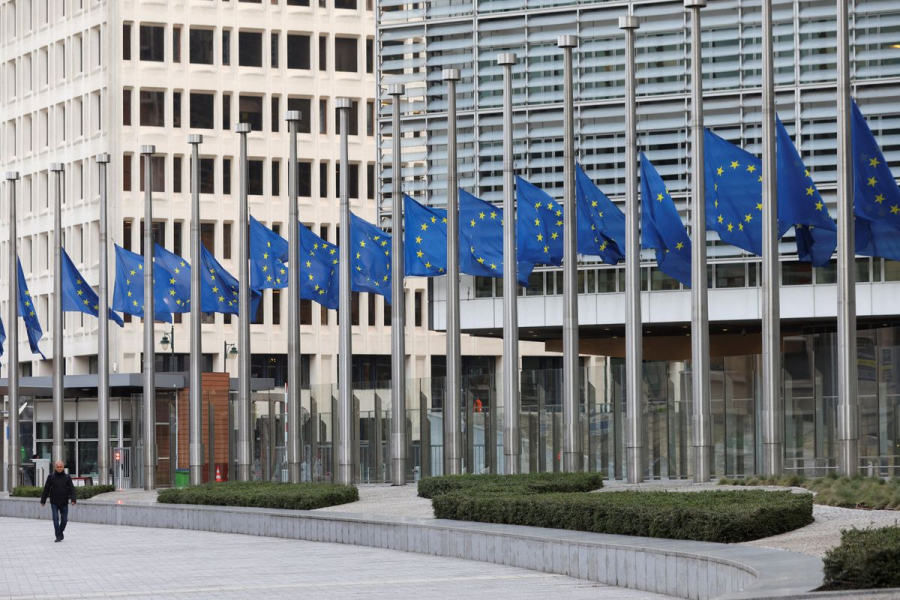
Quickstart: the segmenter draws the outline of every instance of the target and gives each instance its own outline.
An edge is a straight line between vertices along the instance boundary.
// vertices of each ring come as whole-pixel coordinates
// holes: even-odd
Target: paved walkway
[[[410,599],[507,598],[543,600],[549,598],[607,600],[665,600],[666,596],[600,585],[570,578],[486,563],[355,546],[203,532],[70,523],[64,543],[54,543],[51,523],[46,521],[0,518],[0,598],[230,598],[323,598]]]

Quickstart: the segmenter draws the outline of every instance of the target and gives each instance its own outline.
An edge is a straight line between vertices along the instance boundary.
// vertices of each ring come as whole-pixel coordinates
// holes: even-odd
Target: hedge
[[[813,522],[811,495],[762,491],[654,492],[630,491],[602,493],[538,494],[504,493],[496,491],[480,492],[468,490],[437,495],[431,500],[436,518],[520,525],[634,536],[731,543],[760,539],[802,527]]]
[[[900,587],[900,526],[858,530],[856,529],[842,531],[841,544],[827,552],[823,560],[825,579],[823,589],[859,589]]]
[[[265,482],[218,482],[178,489],[167,489],[159,492],[157,501],[161,503],[271,508],[301,510],[310,510],[359,501],[357,487],[332,484],[306,483],[292,484]]]
[[[116,491],[114,485],[93,485],[91,486],[75,487],[77,500],[85,500],[100,494]],[[19,486],[14,488],[11,494],[12,497],[37,498],[41,497],[43,491],[43,487],[33,486]]]
[[[528,473],[530,474],[510,475],[474,474],[441,476],[422,479],[418,482],[418,496],[424,498],[433,498],[438,495],[450,492],[472,489],[484,490],[488,488],[508,491],[514,489],[521,493],[559,493],[588,492],[602,488],[603,477],[602,473]]]

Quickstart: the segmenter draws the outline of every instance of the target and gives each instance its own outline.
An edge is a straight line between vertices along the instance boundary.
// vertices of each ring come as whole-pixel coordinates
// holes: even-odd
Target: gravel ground
[[[895,525],[900,524],[900,511],[877,510],[873,511],[814,505],[813,511],[815,522],[804,528],[769,538],[745,543],[747,545],[787,550],[822,557],[827,550],[838,545],[840,541],[840,533],[842,529]],[[358,486],[360,497],[358,502],[321,509],[320,512],[353,513],[375,516],[404,516],[426,518],[434,518],[430,500],[417,498],[415,485],[398,486],[367,484]],[[720,486],[715,483],[696,484],[688,481],[650,481],[639,484],[629,484],[617,481],[607,481],[600,492],[612,492],[632,489],[681,492],[739,489],[790,490],[796,493],[810,493],[801,488],[759,487],[748,488],[744,487]],[[99,495],[95,499],[132,504],[150,504],[155,502],[156,492],[145,492],[140,489]]]

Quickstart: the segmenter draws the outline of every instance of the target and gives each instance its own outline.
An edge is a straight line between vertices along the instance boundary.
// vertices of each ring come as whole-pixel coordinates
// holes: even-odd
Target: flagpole
[[[574,35],[563,35],[558,37],[558,46],[564,53],[564,221],[563,240],[564,244],[563,271],[563,402],[564,452],[563,468],[567,472],[576,472],[582,470],[582,458],[579,402],[580,388],[577,271],[577,262],[575,188],[574,84],[573,63],[573,48],[578,47],[578,37]]]
[[[109,339],[108,264],[108,207],[107,166],[110,161],[110,154],[103,153],[96,156],[99,172],[100,212],[99,235],[99,255],[100,263],[98,325],[99,329],[98,352],[98,450],[97,455],[100,486],[110,484],[109,449],[110,434],[109,421]]]
[[[701,33],[700,12],[707,4],[706,0],[685,0],[684,7],[692,12],[691,38],[692,98],[691,104],[692,164],[691,230],[693,237],[692,249],[691,328],[692,366],[692,390],[694,465],[694,482],[707,482],[710,477],[712,438],[710,409],[708,309],[705,204],[704,142]]]
[[[201,309],[202,305],[201,292],[201,274],[202,264],[201,257],[200,220],[200,163],[199,147],[203,140],[203,136],[198,134],[190,134],[187,140],[191,147],[191,257],[194,266],[191,272],[191,319],[190,342],[191,353],[190,360],[189,419],[189,451],[190,485],[202,485],[204,458],[202,436],[202,364]]]
[[[5,174],[8,189],[9,205],[8,209],[9,221],[9,270],[8,329],[7,333],[8,353],[8,407],[9,413],[8,482],[7,491],[11,493],[18,484],[18,474],[20,463],[19,436],[19,414],[18,409],[19,399],[18,346],[18,285],[17,250],[16,182],[19,178],[19,173],[14,171]]]
[[[460,78],[460,70],[451,68],[442,70],[442,78],[448,85],[448,108],[447,127],[448,143],[447,166],[447,273],[446,392],[443,420],[444,448],[444,474],[453,475],[462,473],[461,440],[461,389],[462,385],[459,290],[459,202],[458,179],[456,85]],[[467,465],[467,471],[472,472],[472,465]]]
[[[63,386],[64,360],[63,327],[62,299],[61,255],[62,249],[61,232],[61,219],[64,167],[62,163],[51,163],[49,169],[54,175],[55,190],[54,195],[54,210],[53,287],[52,320],[53,342],[53,362],[52,407],[53,418],[52,431],[53,438],[52,453],[53,461],[66,461],[63,439]]]
[[[150,145],[139,148],[145,164],[144,182],[144,250],[143,254],[144,264],[143,276],[144,286],[143,351],[143,389],[142,399],[143,403],[142,420],[144,489],[148,491],[156,490],[156,417],[154,329],[155,309],[153,282],[153,264],[154,248],[152,198],[152,156],[156,151],[155,146]]]
[[[250,313],[249,235],[249,219],[248,196],[249,175],[247,137],[251,127],[249,123],[237,123],[234,130],[239,136],[239,159],[240,179],[239,202],[239,261],[239,340],[238,392],[237,481],[247,481],[251,479],[252,444],[251,435],[251,363],[250,326],[253,317]]]
[[[406,459],[407,455],[406,440],[406,380],[405,357],[405,322],[404,281],[405,272],[403,242],[403,206],[400,107],[401,96],[405,93],[405,86],[401,84],[390,84],[387,92],[392,98],[392,264],[391,290],[392,300],[391,308],[392,316],[391,337],[392,359],[392,391],[391,448],[392,466],[391,477],[392,485],[404,485],[406,481]]]
[[[625,30],[626,42],[625,68],[626,72],[625,84],[626,186],[626,239],[625,243],[626,311],[626,470],[628,483],[640,483],[644,477],[643,387],[641,289],[640,256],[641,247],[639,229],[640,216],[639,212],[637,168],[636,97],[634,33],[639,27],[638,19],[632,15],[619,17],[619,28]]]
[[[762,71],[762,199],[763,208],[762,297],[763,301],[762,338],[763,385],[762,396],[763,474],[768,475],[780,475],[783,470],[783,430],[784,424],[783,401],[781,393],[780,293],[777,210],[778,205],[776,143],[775,122],[776,118],[774,80],[774,54],[772,0],[763,0],[762,11],[763,52]]]
[[[503,288],[503,386],[504,408],[504,449],[506,474],[518,474],[520,470],[520,424],[519,361],[517,303],[516,219],[512,100],[512,69],[517,60],[516,53],[501,53],[496,60],[502,66],[504,79],[503,114],[503,194],[504,225],[503,236],[503,263],[504,267]]]
[[[837,156],[838,258],[837,262],[838,276],[838,384],[839,404],[838,408],[839,470],[842,475],[854,477],[859,471],[858,449],[858,438],[856,304],[855,252],[853,198],[853,173],[851,139],[849,20],[849,0],[837,0]]]
[[[341,97],[335,101],[339,113],[340,133],[340,222],[339,255],[339,385],[337,453],[338,457],[338,469],[336,483],[351,485],[353,480],[353,470],[351,450],[352,432],[351,415],[352,397],[351,378],[352,356],[351,315],[350,214],[349,197],[349,149],[348,144],[350,99]]]
[[[288,316],[288,413],[287,418],[288,440],[288,474],[290,483],[299,483],[301,479],[301,462],[302,458],[300,400],[302,382],[301,377],[301,333],[299,309],[300,279],[299,221],[298,210],[299,183],[297,157],[297,135],[301,115],[300,111],[287,111],[286,118],[288,125],[289,149],[288,183],[289,199],[288,233],[289,241],[288,282],[289,311]]]

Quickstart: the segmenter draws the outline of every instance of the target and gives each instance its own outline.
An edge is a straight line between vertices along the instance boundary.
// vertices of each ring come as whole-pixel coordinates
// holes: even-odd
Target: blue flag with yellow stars
[[[503,213],[502,209],[480,199],[460,188],[459,192],[460,222],[460,271],[465,274],[496,278],[503,278]],[[517,260],[517,280],[520,285],[526,286],[534,265],[525,261]]]
[[[64,249],[61,249],[62,265],[62,310],[66,312],[80,312],[99,317],[99,298],[90,285],[84,279]],[[118,314],[107,308],[108,318],[117,323],[120,327],[124,326],[124,322]]]
[[[900,260],[900,189],[865,119],[856,103],[852,102],[851,128],[852,152],[854,171],[854,201],[856,254]]]
[[[661,271],[689,287],[691,283],[691,243],[683,223],[666,186],[655,168],[642,152],[640,156],[641,174],[641,215],[642,219],[641,236],[642,247],[655,249],[658,265]]]
[[[201,312],[208,313],[239,314],[239,281],[224,269],[214,256],[205,246],[201,245],[201,273],[200,280]],[[256,315],[262,295],[261,291],[250,289],[250,296],[251,305],[250,309],[251,315]]]
[[[38,354],[44,359],[47,359],[38,346],[38,342],[42,338],[43,332],[25,280],[21,262],[17,256],[18,280],[18,307],[19,315],[23,318],[26,328],[27,335],[30,347],[33,353]]]
[[[405,231],[405,268],[407,276],[420,276],[427,277],[445,275],[447,266],[447,210],[427,207],[420,204],[408,195],[404,195]]]
[[[550,195],[517,175],[516,180],[517,208],[517,259],[537,265],[539,264],[561,266],[563,257],[563,215],[562,206],[554,201]]]
[[[783,223],[787,226],[794,225],[798,256],[801,261],[811,262],[815,266],[824,266],[828,264],[836,248],[837,240],[836,234],[837,230],[835,222],[830,216],[822,198],[806,167],[779,118],[776,115],[777,194],[779,229]]]
[[[338,271],[339,257],[338,247],[325,241],[300,222],[298,225],[299,230],[300,262],[300,299],[312,300],[330,309],[337,309],[339,305],[339,275]]]
[[[268,289],[282,289],[288,286],[287,270],[284,264],[287,260],[289,252],[289,243],[283,238],[267,227],[263,225],[250,215],[250,238],[249,242],[250,260],[250,287],[255,290]]]
[[[598,256],[604,263],[614,265],[624,258],[624,252],[620,249],[624,247],[625,235],[625,217],[621,210],[602,192],[584,172],[579,164],[576,169],[577,240],[577,253],[587,256]]]
[[[351,227],[350,231],[351,247],[351,273],[352,291],[363,292],[370,292],[383,295],[388,303],[392,302],[391,291],[391,236],[376,226],[362,219],[351,213]]]
[[[2,319],[0,319],[0,356],[2,356],[4,350],[6,339],[6,334]]]
[[[114,287],[112,310],[142,318],[144,314],[144,306],[143,302],[144,292],[144,261],[143,256],[124,249],[114,244],[116,255],[116,277]],[[172,322],[172,315],[164,297],[165,292],[161,286],[154,286],[155,320],[166,322]],[[169,273],[160,267],[155,265],[154,272],[154,279],[163,278],[167,279],[171,277]]]
[[[183,258],[167,250],[157,243],[154,248],[154,291],[157,304],[161,300],[166,307],[167,311],[173,313],[183,313],[190,312],[190,289],[191,267]]]

